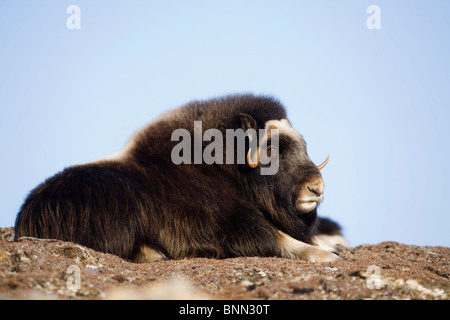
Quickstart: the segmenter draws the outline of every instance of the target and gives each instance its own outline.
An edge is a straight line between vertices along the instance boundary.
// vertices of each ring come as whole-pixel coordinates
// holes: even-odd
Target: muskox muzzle
[[[318,171],[317,174],[313,176],[304,183],[301,188],[297,199],[296,204],[297,209],[304,213],[310,212],[316,209],[317,205],[323,201],[323,195],[325,187],[323,179],[321,174]],[[329,155],[324,162],[316,168],[320,170],[325,167],[329,160]]]

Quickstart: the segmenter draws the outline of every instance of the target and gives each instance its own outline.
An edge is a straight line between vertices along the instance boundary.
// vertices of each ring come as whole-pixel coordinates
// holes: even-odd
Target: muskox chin
[[[69,167],[42,183],[28,195],[17,217],[15,227],[15,239],[22,237],[48,238],[75,242],[99,251],[114,254],[128,260],[143,262],[165,259],[179,259],[193,257],[223,258],[241,256],[274,256],[304,259],[310,261],[330,261],[338,259],[333,246],[324,246],[317,235],[318,222],[317,205],[322,201],[323,181],[318,169],[308,157],[304,140],[288,121],[284,107],[273,98],[248,95],[238,95],[203,101],[196,101],[164,114],[142,129],[135,133],[120,152],[95,162]],[[177,142],[171,139],[173,131],[182,128],[193,134],[194,121],[201,121],[203,130],[218,129],[225,135],[227,129],[255,130],[273,128],[279,129],[279,144],[276,149],[268,143],[268,152],[277,154],[279,169],[275,175],[261,175],[262,165],[250,163],[197,164],[175,163],[171,160],[171,153]],[[224,149],[224,156],[236,150]],[[249,151],[249,141],[246,141],[245,152]],[[202,151],[209,144],[203,140]]]

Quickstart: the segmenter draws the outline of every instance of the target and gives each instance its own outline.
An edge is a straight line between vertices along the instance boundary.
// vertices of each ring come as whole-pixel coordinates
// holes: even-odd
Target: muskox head
[[[271,98],[250,96],[237,96],[203,102],[197,102],[190,104],[179,113],[173,113],[170,118],[173,122],[174,114],[192,122],[173,133],[171,140],[179,142],[171,149],[172,162],[176,164],[203,164],[202,169],[213,181],[225,172],[234,181],[238,181],[239,195],[248,203],[280,230],[297,239],[308,242],[315,231],[315,224],[317,220],[317,205],[323,201],[324,184],[320,171],[326,164],[328,160],[317,167],[308,156],[304,139],[291,125],[281,104]]]
[[[248,196],[258,204],[259,208],[273,224],[283,231],[296,238],[308,241],[315,230],[315,223],[317,219],[317,207],[323,199],[325,185],[320,170],[327,164],[329,157],[319,166],[315,165],[307,154],[306,143],[303,138],[291,125],[287,119],[272,119],[264,122],[264,136],[259,136],[259,145],[256,151],[249,147],[247,151],[247,169],[242,172],[247,188]],[[261,174],[261,170],[270,165],[278,169],[273,174]],[[251,121],[251,115],[245,115],[247,125],[258,127],[258,120]],[[263,161],[269,156],[271,161]],[[272,161],[277,161],[276,166]]]

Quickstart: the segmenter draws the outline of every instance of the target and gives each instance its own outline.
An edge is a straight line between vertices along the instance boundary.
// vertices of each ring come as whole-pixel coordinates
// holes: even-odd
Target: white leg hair
[[[348,243],[342,235],[332,235],[321,234],[314,236],[312,241],[314,245],[315,245],[326,250],[333,251],[331,248],[336,248],[336,245],[341,245],[345,247],[348,247]]]
[[[161,253],[157,251],[146,245],[142,245],[140,248],[140,251],[134,260],[135,263],[147,263],[164,260],[167,260],[167,257]]]
[[[282,249],[282,257],[288,258],[299,259],[311,262],[325,262],[341,260],[341,258],[335,254],[330,251],[334,251],[334,247],[328,247],[327,249],[321,248],[317,246],[311,245],[295,239],[285,233],[279,230],[279,238]]]

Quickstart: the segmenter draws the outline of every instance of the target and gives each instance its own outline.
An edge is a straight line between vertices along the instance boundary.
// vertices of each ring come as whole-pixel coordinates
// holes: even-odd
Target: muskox
[[[192,257],[224,258],[242,256],[272,256],[303,259],[309,261],[324,262],[338,259],[336,247],[323,241],[318,233],[320,220],[317,216],[317,206],[323,200],[324,184],[320,170],[326,163],[316,166],[308,156],[304,139],[290,124],[283,106],[274,98],[250,95],[235,95],[204,101],[195,101],[164,114],[133,135],[122,150],[113,155],[94,162],[68,167],[38,186],[28,195],[17,216],[15,226],[15,239],[26,237],[53,239],[75,242],[102,252],[114,254],[131,261],[148,262],[163,259],[180,259]],[[245,142],[224,149],[221,156],[225,159],[230,152],[238,153],[238,146],[245,148],[245,160],[219,163],[207,163],[200,161],[173,163],[173,153],[180,140],[174,139],[173,134],[177,129],[195,135],[194,123],[201,121],[203,132],[213,128],[225,134],[230,129],[254,130],[258,139],[265,142],[263,150],[278,159],[276,174],[260,174],[264,166],[259,161],[260,146],[252,151],[250,145],[251,135],[245,136]],[[276,147],[270,135],[260,136],[268,127],[277,133]],[[199,145],[202,151],[211,143],[203,140]],[[340,233],[336,224],[329,233]]]

